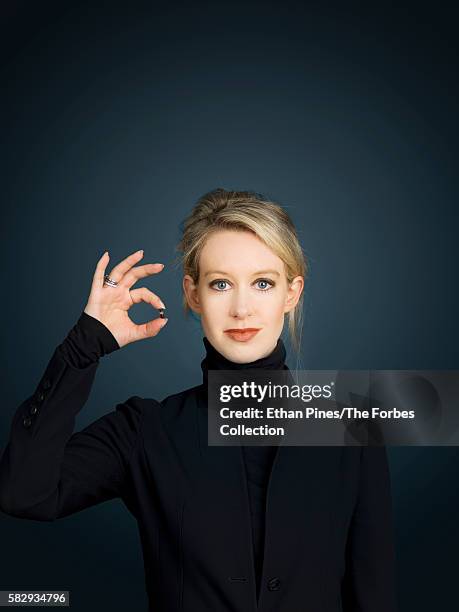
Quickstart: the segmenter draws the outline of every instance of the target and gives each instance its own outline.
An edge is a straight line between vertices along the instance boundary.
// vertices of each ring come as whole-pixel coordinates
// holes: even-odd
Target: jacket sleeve
[[[357,501],[349,531],[346,550],[346,567],[342,587],[343,612],[397,612],[395,557],[395,551],[389,469],[385,447],[361,447],[360,481]]]
[[[103,331],[100,322],[86,315],[84,324],[81,317],[64,342],[57,347],[34,393],[18,407],[12,418],[9,439],[0,459],[0,509],[11,516],[42,521],[53,521],[107,500],[122,496],[124,480],[131,455],[139,437],[142,419],[142,398],[134,396],[117,405],[113,411],[98,419],[79,432],[73,433],[77,413],[81,410],[88,398],[99,362],[97,357],[116,349],[114,338],[110,339],[107,328]],[[102,334],[96,337],[93,333],[97,325]],[[102,340],[105,333],[105,346]],[[82,341],[85,334],[87,342]]]

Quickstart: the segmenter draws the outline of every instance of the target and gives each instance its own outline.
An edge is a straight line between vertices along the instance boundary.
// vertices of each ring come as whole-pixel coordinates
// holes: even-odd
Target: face
[[[204,334],[215,349],[228,359],[237,363],[248,363],[269,355],[274,349],[283,330],[285,314],[294,308],[300,297],[304,284],[303,276],[296,276],[289,286],[283,261],[275,254],[252,232],[246,231],[223,230],[211,234],[201,252],[199,281],[196,285],[190,275],[184,275],[183,286],[190,308],[200,316]],[[240,330],[245,328],[258,331],[244,335],[228,333],[228,330]]]

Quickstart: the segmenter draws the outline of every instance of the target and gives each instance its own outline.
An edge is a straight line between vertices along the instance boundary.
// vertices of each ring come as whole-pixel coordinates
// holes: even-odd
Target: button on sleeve
[[[68,436],[74,420],[70,413],[65,414],[65,406],[54,406],[55,414],[49,412],[32,435],[20,436],[13,425],[12,434],[0,462],[0,510],[15,517],[46,521],[50,521],[61,518],[108,500],[123,496],[129,465],[140,436],[144,399],[134,396],[117,405],[113,411],[101,417],[83,429]],[[34,422],[31,416],[21,413],[21,426],[28,431]]]
[[[13,416],[9,439],[0,457],[0,510],[15,517],[46,521],[51,521],[113,498],[123,496],[125,479],[130,459],[140,434],[144,399],[134,396],[117,405],[115,410],[98,419],[81,431],[74,432],[76,416],[88,399],[98,366],[98,361],[86,361],[85,367],[77,367],[60,344],[55,350],[40,382],[33,394],[20,404]],[[91,348],[100,342],[100,336],[95,341],[91,335]],[[83,329],[79,327],[72,336],[74,341]],[[109,349],[104,345],[102,352]],[[88,324],[93,328],[93,321]]]

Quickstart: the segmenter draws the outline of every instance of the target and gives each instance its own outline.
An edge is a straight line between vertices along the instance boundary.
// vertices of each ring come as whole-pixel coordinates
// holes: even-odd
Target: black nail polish
[[[160,318],[164,318],[163,319],[165,318],[164,311],[166,309],[161,308],[160,310],[159,308],[159,314]]]

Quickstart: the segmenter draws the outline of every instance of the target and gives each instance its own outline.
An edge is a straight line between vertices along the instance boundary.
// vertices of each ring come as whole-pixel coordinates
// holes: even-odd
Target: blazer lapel
[[[270,580],[277,579],[283,581],[301,580],[304,588],[309,581],[322,589],[326,588],[324,574],[328,569],[327,551],[331,549],[325,538],[332,536],[331,526],[332,510],[338,501],[335,496],[339,490],[339,464],[343,447],[297,446],[280,445],[274,460],[268,486],[266,506],[264,556],[259,602],[259,608],[263,609],[264,600],[269,608],[271,601],[267,587]]]
[[[228,589],[228,596],[242,609],[262,610],[272,605],[272,596],[267,587],[272,579],[310,581],[315,587],[324,589],[328,544],[323,538],[331,536],[332,509],[339,500],[339,464],[343,447],[312,447],[280,445],[276,453],[268,483],[265,522],[265,536],[260,594],[257,602],[250,507],[246,474],[241,446],[209,446],[207,405],[199,389],[194,395],[194,408],[190,405],[185,409],[187,425],[168,424],[168,433],[180,449],[184,468],[183,493],[187,501],[185,511],[190,525],[196,525],[196,529],[204,529],[203,552],[210,563],[215,559],[216,571],[225,572],[225,578],[236,587]],[[191,417],[193,413],[197,427],[197,436],[190,435],[193,429]]]
[[[256,593],[256,582],[252,538],[251,518],[246,475],[241,446],[208,446],[208,424],[207,405],[200,396],[197,401],[198,424],[200,452],[202,464],[202,476],[209,502],[209,506],[218,514],[218,520],[212,523],[218,526],[214,533],[207,533],[206,537],[221,541],[221,550],[228,545],[230,557],[234,559],[234,571],[226,577],[230,583],[247,583],[246,587],[240,590],[241,609],[247,609],[247,586],[250,590],[250,605],[255,612],[257,606]]]

